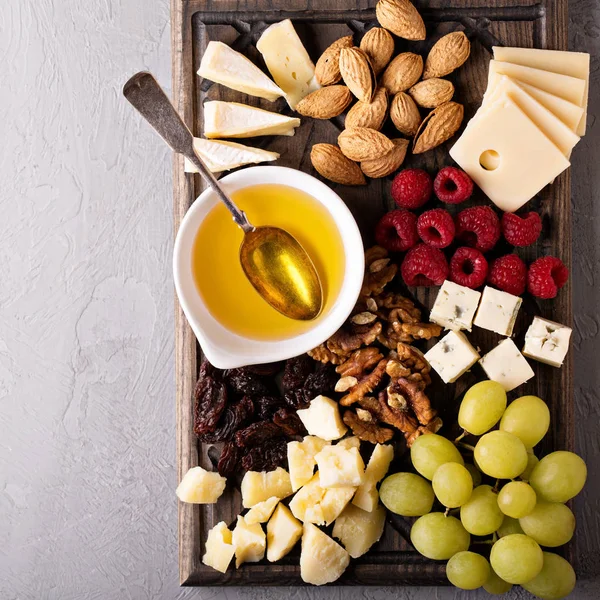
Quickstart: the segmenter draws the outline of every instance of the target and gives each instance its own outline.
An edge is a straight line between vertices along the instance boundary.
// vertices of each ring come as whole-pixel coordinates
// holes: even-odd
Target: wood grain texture
[[[374,19],[373,2],[368,0],[350,5],[337,0],[322,3],[317,11],[304,2],[255,2],[172,0],[173,82],[175,104],[196,135],[202,135],[202,102],[206,99],[234,100],[273,110],[287,110],[282,99],[273,104],[202,81],[195,75],[203,50],[209,39],[219,39],[237,48],[264,69],[264,64],[253,45],[265,25],[291,16],[313,59],[333,40],[353,32],[357,41]],[[479,105],[486,81],[490,46],[495,43],[565,49],[567,42],[567,3],[563,0],[552,0],[539,4],[527,0],[518,6],[508,0],[466,3],[461,0],[435,1],[420,5],[428,28],[428,42],[418,43],[398,42],[398,49],[410,48],[424,54],[439,35],[462,27],[472,40],[472,55],[467,65],[451,77],[457,88],[456,98],[465,104],[467,120]],[[207,530],[220,519],[231,523],[240,510],[239,491],[231,485],[217,506],[202,507],[179,504],[180,581],[186,585],[296,585],[300,583],[296,552],[277,565],[257,563],[222,575],[200,564]],[[443,566],[420,558],[406,541],[407,527],[388,526],[383,539],[371,553],[353,562],[339,583],[373,585],[398,584],[444,584]],[[200,447],[192,431],[192,392],[197,372],[199,348],[181,310],[177,305],[176,318],[177,430],[179,477],[197,463],[211,468],[210,448]],[[573,447],[572,364],[570,358],[560,371],[538,363],[532,364],[537,377],[511,397],[525,393],[538,394],[550,404],[553,426],[542,450]],[[541,212],[547,224],[552,212],[552,226],[536,246],[519,253],[526,261],[542,254],[559,255],[568,266],[571,262],[570,171],[565,172],[531,204]],[[314,142],[334,142],[343,123],[340,119],[321,123],[305,118],[294,138],[259,138],[250,142],[283,154],[279,164],[314,173],[307,157]],[[374,224],[393,203],[389,197],[389,180],[374,180],[365,188],[332,187],[342,196],[357,219],[366,244],[371,244]],[[553,302],[538,302],[527,298],[515,328],[516,343],[522,343],[524,332],[534,313],[571,325],[572,319],[570,283]],[[202,188],[198,177],[183,174],[183,161],[175,156],[174,175],[174,229]],[[476,370],[454,386],[434,385],[433,400],[447,422],[453,421],[458,397],[482,372]],[[408,160],[406,164],[434,171],[448,162],[449,143],[440,149]],[[485,353],[495,345],[500,337],[478,330],[471,338]],[[423,307],[431,307],[437,289],[412,290]],[[475,204],[484,200],[481,195],[475,198]]]

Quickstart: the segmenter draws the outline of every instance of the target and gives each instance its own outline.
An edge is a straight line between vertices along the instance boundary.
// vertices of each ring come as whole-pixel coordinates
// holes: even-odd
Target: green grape
[[[531,580],[523,585],[524,589],[542,600],[560,600],[566,597],[573,591],[576,581],[576,576],[572,567],[569,562],[560,556],[553,553],[545,552],[543,554],[544,563],[541,572]]]
[[[446,516],[438,511],[423,516],[416,520],[411,529],[411,541],[417,551],[428,558],[435,560],[447,560],[458,552],[468,550],[470,543],[470,535],[464,528],[459,520],[451,516]]]
[[[541,571],[543,564],[543,554],[541,548],[532,538],[522,534],[513,534],[502,538],[493,545],[490,557],[490,562],[493,569],[500,578],[509,583],[516,584],[522,584],[531,580]]]
[[[509,583],[500,578],[490,566],[490,574],[486,582],[484,583],[483,588],[489,593],[493,595],[501,595],[508,592],[512,588],[512,584]]]
[[[526,449],[522,441],[512,434],[502,431],[493,431],[482,436],[475,446],[474,457],[478,468],[485,474],[498,479],[514,479],[524,471],[527,465],[527,454]]]
[[[472,478],[473,483],[473,487],[476,487],[480,485],[482,480],[482,475],[478,468],[473,464],[465,463],[465,467],[469,472]]]
[[[504,413],[500,422],[500,430],[511,433],[519,438],[527,448],[532,448],[539,443],[546,434],[548,430],[550,422],[550,413],[546,404],[541,398],[534,396],[523,396],[513,401],[508,407]]]
[[[473,480],[468,470],[462,465],[458,463],[445,463],[438,468],[435,473],[432,480],[433,490],[439,501],[448,508],[456,508],[461,506],[466,503],[469,499],[473,490]]]
[[[557,547],[567,543],[572,538],[575,527],[575,518],[571,510],[563,504],[538,501],[535,507],[531,513],[524,517],[518,520],[525,534],[529,536],[542,546],[549,547]]]
[[[505,390],[499,383],[492,381],[482,381],[471,387],[466,393],[460,405],[458,420],[459,425],[466,431],[474,435],[479,436],[490,430],[500,419],[506,408],[507,402],[507,396]]]
[[[532,449],[527,449],[528,454],[528,458],[527,467],[519,477],[524,481],[529,481],[532,472],[536,465],[540,462],[538,458],[534,454]]]
[[[441,465],[450,462],[454,462],[464,464],[464,461],[455,445],[447,439],[437,434],[429,434],[418,437],[414,442],[411,448],[411,458],[413,465],[417,471],[427,479],[432,480],[436,470]]]
[[[538,498],[552,502],[566,502],[577,495],[584,486],[587,475],[586,463],[577,455],[571,452],[563,451],[556,451],[543,458],[532,471],[530,478],[530,484],[536,492]]]
[[[536,496],[535,492],[531,486],[524,482],[514,481],[508,483],[503,487],[498,496],[498,504],[502,512],[510,517],[517,519],[524,517],[532,512],[536,504]]]
[[[418,475],[410,473],[397,473],[387,477],[382,483],[380,489],[380,499],[387,509],[394,513],[408,517],[422,516],[430,512],[435,498],[431,484],[426,480]]]
[[[523,534],[524,532],[519,523],[519,520],[511,518],[512,517],[505,516],[501,526],[499,528],[496,533],[497,533],[498,537],[504,537],[508,535],[515,534]]]
[[[463,505],[460,510],[460,518],[463,525],[468,532],[474,535],[481,536],[488,535],[498,530],[502,524],[504,516],[499,507],[497,495],[489,485],[481,485],[473,490],[471,497],[468,502]]]
[[[482,586],[487,580],[491,570],[488,561],[482,556],[473,552],[467,551],[463,551],[457,553],[450,558],[446,566],[446,574],[448,579],[455,587],[466,590],[473,590]]]

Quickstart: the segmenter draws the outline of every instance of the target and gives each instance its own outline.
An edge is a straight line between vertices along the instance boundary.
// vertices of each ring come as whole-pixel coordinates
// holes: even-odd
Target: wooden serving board
[[[172,0],[173,101],[196,136],[202,135],[202,102],[209,98],[242,102],[272,110],[289,111],[282,98],[275,104],[202,81],[196,74],[204,48],[209,40],[219,40],[232,45],[264,69],[264,64],[254,44],[267,25],[290,17],[314,61],[334,39],[353,33],[357,44],[364,32],[375,24],[374,0],[358,0],[352,4],[342,0],[323,0],[318,3],[299,0]],[[567,0],[433,0],[417,4],[427,24],[428,41],[420,43],[398,40],[397,49],[425,53],[440,35],[462,28],[472,41],[472,54],[465,66],[450,76],[456,87],[455,99],[465,105],[465,124],[479,106],[487,79],[487,68],[492,45],[567,49]],[[201,506],[179,503],[179,546],[180,578],[182,585],[301,585],[297,550],[279,563],[246,564],[223,575],[201,563],[207,531],[220,519],[232,524],[242,507],[238,489],[229,489],[216,505]],[[382,540],[366,555],[352,563],[337,584],[386,585],[445,585],[444,563],[431,562],[417,554],[407,541],[410,524],[398,518],[389,522]],[[210,448],[199,443],[192,430],[193,394],[201,351],[178,303],[176,309],[177,446],[179,479],[192,466],[212,468]],[[510,397],[531,393],[542,397],[550,405],[552,424],[541,450],[573,449],[573,372],[570,357],[561,370],[530,361],[537,376]],[[543,215],[545,229],[537,246],[518,251],[527,262],[543,254],[555,255],[571,266],[570,171],[565,172],[529,204]],[[344,120],[320,121],[304,118],[294,137],[260,137],[245,142],[282,153],[277,163],[315,174],[309,159],[310,147],[317,142],[335,142]],[[348,204],[359,224],[367,247],[373,243],[374,226],[382,214],[392,207],[389,177],[358,188],[331,185]],[[516,343],[522,344],[525,330],[535,314],[566,324],[572,323],[571,287],[568,283],[555,300],[538,302],[527,296],[515,329]],[[199,176],[185,175],[181,156],[174,156],[174,212],[175,232],[192,202],[203,191]],[[471,375],[464,376],[455,386],[435,386],[430,396],[447,424],[455,420],[457,400],[468,386],[485,376],[477,365]],[[420,157],[409,157],[404,166],[421,166],[433,172],[449,162],[449,143]],[[496,345],[500,337],[478,329],[470,338],[484,353]],[[411,290],[423,307],[431,307],[438,288]],[[481,194],[474,199],[475,204],[485,202]]]

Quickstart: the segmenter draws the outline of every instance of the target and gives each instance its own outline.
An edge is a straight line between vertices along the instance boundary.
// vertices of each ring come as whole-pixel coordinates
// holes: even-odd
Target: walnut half
[[[394,434],[393,430],[378,425],[372,420],[361,420],[357,413],[351,410],[346,410],[343,416],[343,421],[359,439],[375,444],[383,444],[391,440]]]

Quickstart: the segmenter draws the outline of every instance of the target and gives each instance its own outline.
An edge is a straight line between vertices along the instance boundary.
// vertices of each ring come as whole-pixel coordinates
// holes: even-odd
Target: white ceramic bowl
[[[229,193],[250,186],[260,184],[280,184],[299,189],[309,194],[328,210],[338,227],[345,252],[345,271],[342,286],[337,298],[326,315],[316,320],[313,328],[289,339],[269,341],[246,338],[229,331],[210,314],[196,288],[192,274],[192,247],[199,226],[208,213],[219,201],[215,193],[210,189],[205,190],[193,204],[183,219],[175,241],[173,264],[176,291],[183,310],[208,360],[215,366],[222,369],[272,362],[297,356],[317,346],[329,338],[345,321],[355,305],[361,288],[364,268],[364,250],[359,230],[353,217],[341,198],[326,185],[308,174],[290,168],[273,166],[257,166],[238,171],[220,179],[221,183]]]

